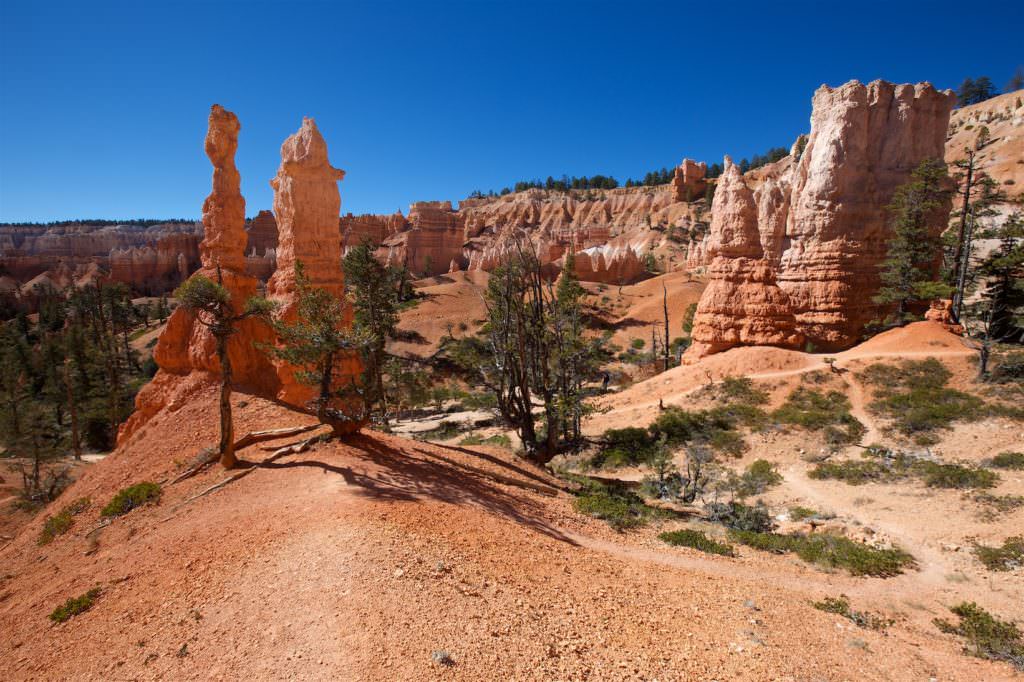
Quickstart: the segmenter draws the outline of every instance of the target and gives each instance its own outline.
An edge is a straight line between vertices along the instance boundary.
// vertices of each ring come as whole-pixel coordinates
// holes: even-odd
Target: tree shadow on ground
[[[393,445],[364,434],[354,434],[340,442],[347,456],[362,459],[369,465],[364,471],[312,459],[261,463],[260,468],[277,469],[313,467],[342,476],[346,484],[355,487],[360,494],[374,499],[399,502],[414,502],[430,499],[457,505],[474,506],[500,517],[513,521],[557,540],[571,544],[577,544],[544,518],[544,506],[526,491],[516,495],[504,490],[500,483],[483,471],[430,453],[410,443],[407,447]],[[315,446],[326,455],[332,444]]]

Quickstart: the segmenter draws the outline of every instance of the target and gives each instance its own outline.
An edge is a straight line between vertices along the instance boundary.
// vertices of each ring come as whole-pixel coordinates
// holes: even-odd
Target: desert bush
[[[732,474],[722,486],[722,490],[730,490],[740,499],[760,494],[769,488],[779,484],[784,479],[778,472],[775,465],[763,459],[759,459],[750,464],[742,474],[738,475]]]
[[[597,483],[590,481],[574,499],[574,507],[581,513],[606,521],[617,531],[642,526],[652,519],[666,514],[660,510],[647,506],[639,496],[622,486]]]
[[[951,608],[951,612],[960,617],[960,621],[955,625],[944,619],[934,619],[934,623],[942,632],[962,636],[966,641],[965,652],[977,657],[1008,662],[1020,670],[1024,670],[1024,637],[1019,629],[1014,623],[1001,620],[973,602],[964,602]]]
[[[84,612],[91,608],[101,594],[101,589],[98,586],[77,597],[70,598],[51,612],[49,616],[50,620],[57,624],[65,622],[71,618]]]
[[[601,438],[605,445],[590,461],[591,466],[598,468],[605,467],[615,467],[633,465],[648,462],[654,453],[656,446],[656,440],[646,429],[635,427],[606,430]]]
[[[860,627],[875,630],[884,630],[894,622],[890,619],[886,619],[867,612],[852,610],[845,594],[838,597],[827,597],[823,600],[818,602],[812,602],[812,607],[825,612],[840,615],[848,619]]]
[[[772,417],[781,423],[797,425],[810,430],[819,431],[824,430],[827,443],[834,446],[858,442],[865,431],[863,424],[850,414],[850,403],[847,397],[838,391],[831,391],[827,393],[798,386],[787,398],[785,403],[772,413]]]
[[[954,421],[976,419],[986,414],[986,403],[977,397],[945,386],[952,375],[935,357],[922,361],[905,361],[898,366],[877,363],[868,367],[858,376],[863,381],[874,386],[874,399],[869,406],[871,410],[891,420],[896,431],[920,444],[928,444],[936,442],[935,430],[949,427]]]
[[[870,482],[889,482],[911,477],[921,478],[928,487],[970,489],[985,489],[994,487],[1000,479],[994,472],[976,467],[952,463],[939,463],[914,457],[898,451],[894,452],[883,448],[870,447],[864,451],[864,459],[831,461],[822,462],[808,473],[809,478],[821,480],[830,479],[842,481],[850,485],[859,485]]]
[[[927,461],[918,461],[913,466],[914,472],[922,477],[927,486],[941,488],[957,488],[986,489],[994,487],[999,481],[999,476],[993,472],[981,468],[969,467],[958,464],[943,464]]]
[[[714,502],[706,506],[705,511],[709,520],[723,525],[733,530],[760,533],[767,533],[775,527],[767,508],[761,503],[751,506],[735,501],[727,503]]]
[[[982,513],[983,519],[990,521],[995,520],[999,514],[1010,513],[1024,506],[1024,496],[1014,495],[996,495],[986,492],[978,492],[971,499],[986,508]]]
[[[991,465],[998,468],[1020,470],[1024,470],[1024,453],[1018,452],[1002,452],[992,458]]]
[[[38,540],[38,545],[45,545],[52,541],[58,536],[67,532],[74,525],[74,517],[86,509],[90,504],[89,498],[84,497],[78,499],[61,509],[58,514],[46,518]]]
[[[418,439],[436,441],[450,440],[464,431],[463,426],[458,423],[447,420],[442,420],[436,428],[420,432],[416,436]]]
[[[1010,571],[1024,566],[1024,536],[1016,536],[1005,539],[1001,547],[991,547],[979,544],[975,545],[974,550],[975,555],[989,570],[998,571]]]
[[[801,521],[816,518],[833,518],[833,515],[822,513],[810,508],[799,506],[794,506],[789,509],[789,514],[792,521]]]
[[[716,385],[718,395],[723,399],[731,403],[754,406],[766,403],[769,397],[767,393],[755,387],[752,380],[748,377],[726,377],[721,383]]]
[[[483,438],[475,434],[471,434],[460,441],[459,445],[494,445],[508,448],[511,447],[511,440],[506,434],[496,434],[487,438]]]
[[[679,531],[663,532],[658,536],[661,540],[671,545],[689,547],[707,553],[725,556],[735,556],[731,545],[720,543],[706,536],[703,532],[690,529],[677,530]]]
[[[730,534],[736,541],[754,548],[777,553],[795,553],[804,561],[828,568],[843,568],[853,575],[862,576],[888,577],[900,574],[904,568],[913,564],[913,557],[898,548],[880,549],[842,537],[822,534],[805,536],[797,535],[781,535],[773,533],[744,530],[731,530]]]
[[[162,489],[158,484],[150,482],[143,482],[125,488],[119,491],[111,501],[101,511],[101,515],[107,517],[121,516],[138,507],[151,503],[158,502],[162,494]]]

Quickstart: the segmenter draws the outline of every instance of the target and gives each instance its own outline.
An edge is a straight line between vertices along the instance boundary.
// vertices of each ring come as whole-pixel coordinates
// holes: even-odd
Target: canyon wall
[[[713,201],[711,229],[704,246],[710,281],[695,315],[691,358],[737,345],[777,345],[796,348],[808,342],[821,351],[848,347],[860,338],[867,323],[884,315],[885,309],[872,301],[880,286],[879,271],[891,230],[886,209],[897,187],[910,179],[911,171],[925,158],[942,158],[949,117],[955,98],[950,91],[936,91],[930,84],[896,85],[878,80],[867,85],[854,81],[835,89],[823,85],[813,97],[810,134],[803,149],[796,144],[789,157],[742,176],[729,159]],[[945,228],[948,203],[934,223],[937,232]]]

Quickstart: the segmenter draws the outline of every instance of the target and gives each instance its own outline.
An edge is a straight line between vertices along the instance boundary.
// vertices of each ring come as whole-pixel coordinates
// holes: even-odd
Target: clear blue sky
[[[0,0],[0,221],[146,217],[198,217],[211,172],[202,145],[209,105],[218,102],[238,114],[242,123],[238,160],[249,216],[271,205],[269,181],[278,166],[280,142],[299,127],[303,115],[313,116],[327,139],[332,163],[349,173],[341,185],[344,212],[391,212],[419,199],[460,199],[475,189],[498,189],[523,178],[603,173],[624,179],[689,157],[718,162],[726,152],[738,158],[788,144],[808,127],[811,94],[820,84],[883,78],[898,82],[928,80],[941,87],[954,87],[967,76],[989,75],[1000,89],[1023,60],[1024,2],[986,2],[976,17],[971,3],[825,2],[684,3],[486,2],[395,3],[209,1],[205,2]]]

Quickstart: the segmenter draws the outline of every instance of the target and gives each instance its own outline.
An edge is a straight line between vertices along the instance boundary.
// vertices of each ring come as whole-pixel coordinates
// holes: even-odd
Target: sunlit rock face
[[[240,127],[237,116],[215,104],[210,112],[205,150],[214,168],[212,191],[203,204],[204,239],[200,245],[201,269],[191,277],[204,276],[219,283],[228,290],[236,313],[241,313],[247,300],[257,293],[257,280],[245,273],[245,203],[240,191],[240,179],[234,161]],[[122,427],[118,440],[128,439],[162,408],[184,399],[187,394],[205,381],[213,380],[221,371],[214,337],[193,313],[179,307],[172,314],[154,349],[154,357],[159,369],[154,379],[141,390],[136,399],[136,411]],[[228,351],[234,383],[260,394],[274,396],[280,384],[273,367],[258,345],[273,341],[272,331],[263,321],[250,318],[237,323],[237,332],[228,339]]]
[[[341,264],[342,253],[339,220],[341,201],[337,182],[344,178],[344,171],[330,166],[326,143],[312,118],[305,118],[299,130],[285,140],[281,148],[281,164],[271,184],[274,190],[274,214],[277,220],[278,242],[276,253],[276,270],[268,284],[268,295],[280,305],[276,314],[282,320],[292,321],[296,320],[296,267],[300,262],[311,286],[325,290],[344,301],[344,274]],[[313,387],[300,383],[295,376],[295,368],[282,361],[274,361],[278,382],[277,399],[299,406],[306,406],[316,393]],[[358,356],[351,355],[339,362],[335,371],[335,380],[340,386],[356,380],[362,369]],[[359,426],[358,422],[353,422],[353,429]]]
[[[941,159],[954,95],[926,84],[896,85],[879,80],[866,85],[852,81],[838,88],[821,87],[814,95],[810,134],[803,149],[796,145],[788,158],[743,176],[727,161],[728,171],[719,182],[712,208],[713,219],[702,256],[710,264],[711,281],[701,300],[694,324],[694,356],[738,345],[775,345],[795,347],[809,342],[822,351],[843,348],[858,341],[866,324],[886,312],[873,300],[880,286],[879,274],[891,228],[887,208],[897,187],[908,181],[914,168],[927,158]],[[940,230],[950,207],[946,204],[933,224]]]

